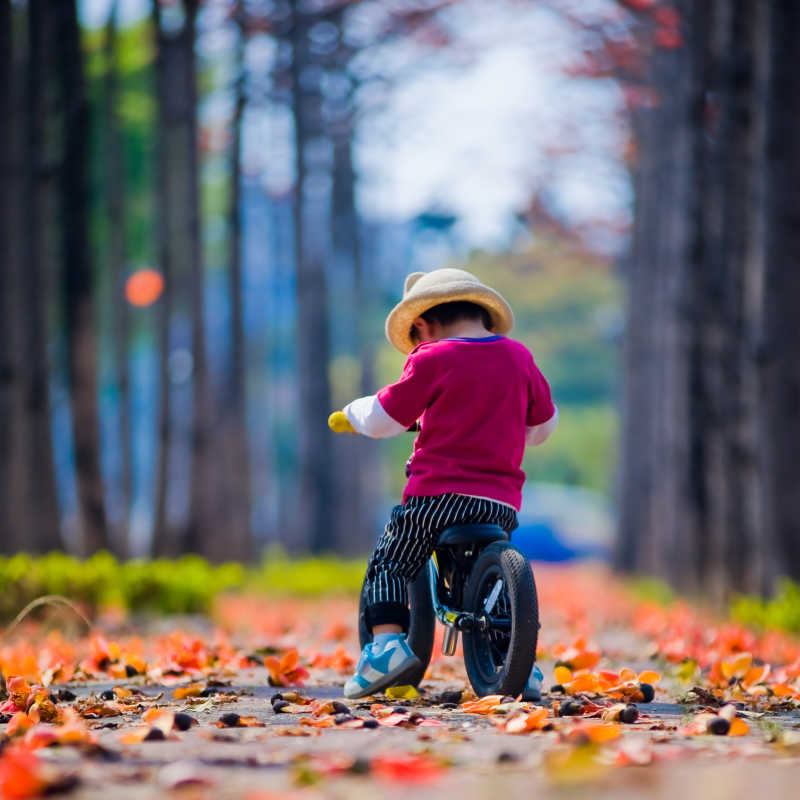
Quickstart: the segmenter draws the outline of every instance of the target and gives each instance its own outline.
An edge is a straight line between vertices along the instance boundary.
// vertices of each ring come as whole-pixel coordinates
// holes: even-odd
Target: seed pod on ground
[[[221,716],[219,721],[224,725],[228,727],[233,727],[237,726],[240,720],[240,714],[233,712],[227,712]]]
[[[158,741],[165,740],[166,737],[163,731],[159,728],[154,727],[149,730],[147,734],[144,738],[144,741]]]
[[[350,774],[364,775],[369,773],[371,768],[370,760],[358,756],[353,762],[348,771]]]
[[[71,691],[67,689],[59,689],[57,695],[59,701],[64,702],[69,702],[74,701],[77,697],[77,695]]]
[[[270,702],[274,705],[277,701],[280,701],[284,700],[283,694],[279,692],[273,694],[270,698]]]
[[[583,704],[578,701],[572,700],[567,700],[560,705],[558,712],[558,716],[577,716],[582,714],[584,709]]]
[[[377,720],[373,718],[369,718],[364,720],[364,728],[373,729],[378,728],[379,724]]]
[[[351,714],[351,710],[348,706],[343,703],[339,701],[334,700],[332,703],[332,707],[334,711],[338,714]]]
[[[274,713],[280,713],[283,709],[288,707],[291,705],[288,701],[282,700],[276,700],[272,705]]]
[[[621,722],[629,724],[635,723],[638,718],[639,714],[637,707],[631,704],[620,712],[619,718]]]
[[[350,714],[346,713],[337,714],[334,718],[334,723],[339,726],[356,718]]]
[[[175,712],[174,717],[173,724],[175,728],[181,731],[188,731],[196,721],[193,717],[186,713],[182,712]]]
[[[127,677],[132,677],[137,676],[140,672],[133,666],[128,663],[125,667],[125,672]]]
[[[446,691],[441,693],[435,701],[443,705],[450,704],[458,704],[461,702],[462,690],[456,690],[452,691]]]
[[[559,684],[555,684],[550,687],[550,693],[557,693],[564,694],[565,692],[563,685]]]
[[[708,732],[717,735],[726,735],[730,729],[730,722],[726,719],[722,717],[715,717],[708,722],[707,727]]]
[[[115,695],[113,690],[109,690],[104,690],[100,695],[101,700],[115,700]]]
[[[641,683],[639,687],[642,695],[642,702],[648,703],[652,701],[655,695],[654,688],[651,684]]]

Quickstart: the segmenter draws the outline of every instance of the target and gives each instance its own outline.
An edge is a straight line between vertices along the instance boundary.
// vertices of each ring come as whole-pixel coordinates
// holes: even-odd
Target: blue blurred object
[[[523,505],[519,517],[519,527],[512,533],[511,540],[514,545],[528,560],[559,563],[588,558],[606,560],[610,559],[611,551],[613,523],[607,499],[601,494],[583,489],[560,485],[529,482],[523,492]]]
[[[548,525],[544,523],[522,526],[512,533],[512,544],[529,560],[552,562],[564,562],[573,560],[578,557],[578,551],[560,541],[556,532]]]

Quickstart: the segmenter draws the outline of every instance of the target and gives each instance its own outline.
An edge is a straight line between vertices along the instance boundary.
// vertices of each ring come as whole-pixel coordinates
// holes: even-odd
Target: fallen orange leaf
[[[443,764],[425,755],[399,754],[385,754],[373,758],[371,762],[371,769],[373,774],[386,780],[394,782],[425,783],[438,779],[444,770]]]
[[[40,795],[47,787],[47,782],[42,773],[40,760],[32,751],[20,746],[12,746],[5,749],[0,757],[0,796],[9,800],[20,800]]]

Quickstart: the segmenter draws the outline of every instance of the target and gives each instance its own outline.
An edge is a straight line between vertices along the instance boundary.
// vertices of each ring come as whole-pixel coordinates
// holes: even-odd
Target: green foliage
[[[364,562],[326,557],[292,560],[279,551],[271,551],[260,565],[247,568],[236,562],[213,566],[199,556],[188,555],[175,560],[134,560],[121,563],[108,553],[99,553],[84,561],[59,552],[38,556],[23,554],[0,558],[0,619],[10,619],[31,600],[47,594],[63,595],[92,611],[106,607],[119,607],[136,612],[142,611],[167,614],[208,613],[216,596],[224,591],[249,590],[265,593],[319,596],[328,593],[358,593],[364,574]]]
[[[671,604],[675,601],[675,594],[669,585],[663,580],[657,578],[641,576],[631,579],[629,583],[629,587],[635,598],[641,602],[652,603],[663,606],[667,606]]]
[[[246,583],[247,587],[272,594],[285,594],[307,596],[317,596],[336,593],[359,594],[364,577],[365,565],[362,559],[346,560],[332,555],[299,559],[292,559],[278,550],[270,550],[259,567],[250,572]]]
[[[800,633],[800,585],[788,579],[783,579],[779,583],[777,592],[773,598],[767,599],[754,596],[738,596],[733,599],[731,606],[731,614],[736,621],[766,629],[778,629],[793,633]]]
[[[527,448],[523,467],[529,479],[567,484],[589,488],[608,493],[611,489],[618,424],[618,413],[611,406],[605,405],[583,407],[560,405],[559,428],[548,441],[538,448]]]

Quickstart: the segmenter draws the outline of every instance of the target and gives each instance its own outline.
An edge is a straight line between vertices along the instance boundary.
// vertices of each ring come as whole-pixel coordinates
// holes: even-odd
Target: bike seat
[[[446,528],[439,536],[437,546],[446,546],[474,544],[485,545],[495,541],[506,541],[510,538],[502,528],[494,524],[462,524]]]

